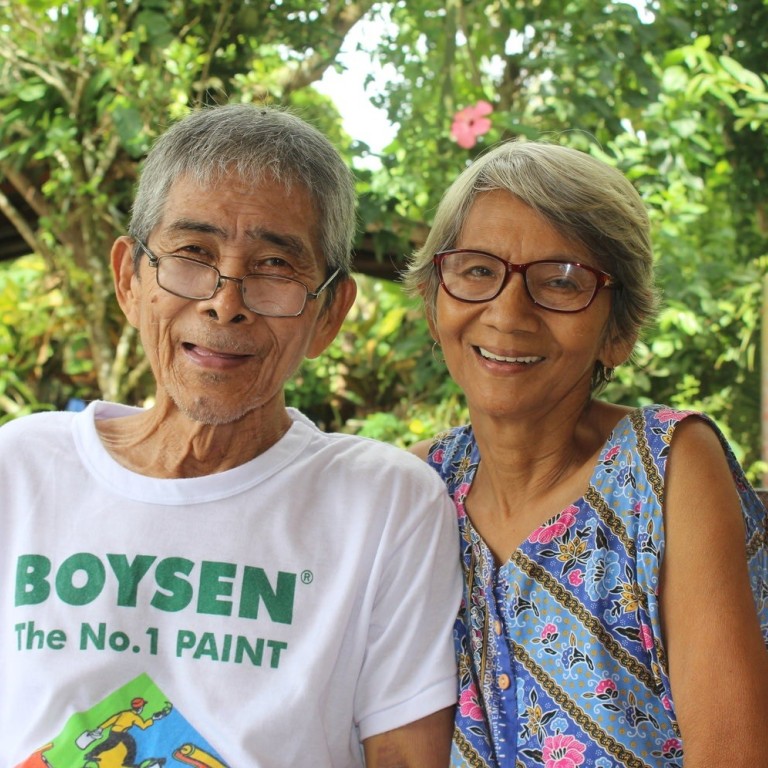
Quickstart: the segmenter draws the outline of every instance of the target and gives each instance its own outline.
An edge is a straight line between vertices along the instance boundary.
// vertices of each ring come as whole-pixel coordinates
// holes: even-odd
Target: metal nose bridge
[[[241,292],[243,289],[243,281],[248,275],[244,277],[231,277],[228,275],[223,275],[217,270],[219,278],[216,282],[216,292],[223,286],[225,280],[230,280],[234,283],[239,283]]]
[[[223,287],[224,281],[230,281],[237,284],[242,298],[244,299],[243,290],[243,285],[245,277],[240,278],[224,275],[217,270],[216,269],[218,277],[216,286],[213,295],[215,296],[222,287]]]

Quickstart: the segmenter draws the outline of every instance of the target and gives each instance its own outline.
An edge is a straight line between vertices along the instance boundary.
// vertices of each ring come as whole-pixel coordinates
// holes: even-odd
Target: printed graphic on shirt
[[[261,567],[205,560],[199,562],[179,557],[158,558],[154,555],[96,554],[80,552],[67,557],[59,564],[43,554],[23,554],[17,558],[15,604],[19,612],[13,627],[15,650],[24,653],[71,650],[127,652],[248,665],[276,670],[287,654],[288,642],[271,636],[273,627],[281,628],[292,625],[297,581],[309,586],[315,579],[311,571],[269,573]],[[84,621],[73,626],[47,626],[23,612],[54,602],[78,607],[89,605],[97,600],[105,600],[116,608],[130,610],[142,604],[161,614],[231,617],[240,621],[240,625],[253,624],[255,631],[244,634],[226,633],[214,634],[189,625],[161,631],[158,626],[131,626],[130,634],[106,621]]]
[[[147,675],[141,675],[86,711],[71,716],[62,731],[53,739],[15,768],[156,768],[186,765],[195,768],[229,768],[218,753],[188,722]]]

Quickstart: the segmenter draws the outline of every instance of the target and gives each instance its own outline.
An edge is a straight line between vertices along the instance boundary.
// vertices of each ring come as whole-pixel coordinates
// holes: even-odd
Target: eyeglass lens
[[[265,316],[294,316],[301,313],[306,302],[307,290],[303,283],[283,277],[264,275],[248,275],[240,280],[223,276],[212,266],[184,257],[170,255],[159,257],[157,267],[157,280],[160,287],[181,297],[199,300],[209,299],[216,293],[221,280],[233,280],[239,284],[245,305],[252,311]]]
[[[588,306],[597,292],[599,280],[597,274],[586,268],[574,263],[541,261],[528,264],[522,270],[527,290],[532,300],[543,307],[563,311],[577,311]],[[508,272],[507,262],[495,256],[478,252],[463,251],[442,254],[439,261],[440,276],[446,291],[456,299],[472,302],[488,301],[496,297],[504,286]]]

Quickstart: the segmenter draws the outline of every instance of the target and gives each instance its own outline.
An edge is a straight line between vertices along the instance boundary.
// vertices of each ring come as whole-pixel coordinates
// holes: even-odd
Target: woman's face
[[[556,409],[582,408],[590,393],[591,376],[597,359],[608,367],[614,367],[625,359],[629,352],[626,344],[606,338],[611,302],[611,290],[599,290],[592,304],[582,311],[571,313],[554,312],[535,305],[527,294],[522,274],[514,273],[496,299],[481,303],[465,303],[450,297],[442,287],[438,290],[435,315],[430,324],[433,335],[442,348],[449,371],[466,395],[473,414],[484,412],[496,416],[542,415]],[[509,192],[497,190],[479,195],[471,208],[455,247],[485,251],[513,264],[550,260],[578,262],[593,267],[598,265],[584,247],[565,238],[540,215]]]

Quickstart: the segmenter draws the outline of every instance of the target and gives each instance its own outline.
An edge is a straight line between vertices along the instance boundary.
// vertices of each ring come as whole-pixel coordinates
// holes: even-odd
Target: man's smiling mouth
[[[251,355],[240,353],[228,352],[220,351],[200,346],[190,342],[184,342],[182,345],[185,350],[192,352],[201,357],[205,357],[231,359],[237,359],[249,357]]]

